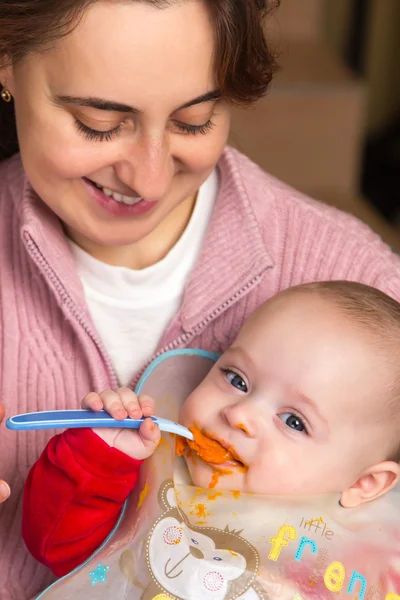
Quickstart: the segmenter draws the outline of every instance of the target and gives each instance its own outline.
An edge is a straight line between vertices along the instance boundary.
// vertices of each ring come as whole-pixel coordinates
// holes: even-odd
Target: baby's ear
[[[386,461],[377,464],[367,469],[358,479],[354,484],[342,492],[340,502],[343,507],[348,508],[353,508],[359,506],[364,503],[369,502],[383,495],[396,486],[400,476],[400,465],[393,461]]]

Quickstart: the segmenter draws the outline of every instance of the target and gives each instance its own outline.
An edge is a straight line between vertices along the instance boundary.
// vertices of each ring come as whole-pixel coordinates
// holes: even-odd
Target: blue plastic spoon
[[[116,420],[108,413],[104,411],[94,412],[90,410],[56,410],[54,411],[45,411],[21,414],[9,418],[6,422],[6,428],[13,430],[34,430],[53,429],[76,428],[127,428],[138,429],[144,419],[135,419],[127,418],[123,420]],[[170,432],[190,440],[194,439],[193,434],[185,427],[175,422],[162,418],[151,416],[150,418],[158,425],[161,431]]]

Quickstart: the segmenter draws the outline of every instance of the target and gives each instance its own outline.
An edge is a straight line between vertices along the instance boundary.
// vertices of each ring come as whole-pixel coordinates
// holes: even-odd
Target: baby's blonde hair
[[[308,293],[315,294],[330,301],[337,306],[353,326],[357,327],[376,345],[377,351],[383,357],[393,373],[393,379],[388,382],[388,399],[382,403],[382,410],[388,413],[385,420],[393,431],[393,442],[390,448],[388,459],[400,462],[400,303],[378,289],[359,283],[348,281],[325,281],[300,285],[287,290],[288,293]]]

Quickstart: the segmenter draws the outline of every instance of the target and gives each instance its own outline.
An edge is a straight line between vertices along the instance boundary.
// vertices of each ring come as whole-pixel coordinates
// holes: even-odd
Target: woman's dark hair
[[[207,3],[215,28],[215,62],[218,82],[222,95],[233,104],[248,105],[264,95],[277,69],[276,57],[265,37],[264,21],[267,15],[279,5],[280,0],[203,0]],[[57,40],[71,32],[79,23],[86,9],[96,2],[96,0],[0,0],[0,67],[17,63],[29,53],[41,51],[52,46]],[[0,101],[0,160],[7,158],[19,150],[17,139],[13,103],[7,104]],[[157,8],[161,9],[186,0],[132,0],[150,4]]]

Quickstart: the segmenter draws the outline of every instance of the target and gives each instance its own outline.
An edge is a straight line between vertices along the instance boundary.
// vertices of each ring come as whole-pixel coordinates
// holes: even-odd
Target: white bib
[[[127,503],[119,524],[96,554],[83,565],[38,596],[42,600],[235,600],[338,600],[400,600],[400,489],[396,489],[380,499],[356,509],[344,509],[339,505],[337,495],[287,498],[197,489],[182,475],[177,481],[175,465],[184,461],[175,455],[175,439],[166,433],[156,452],[142,467],[139,484]],[[158,416],[177,420],[180,404],[205,376],[216,357],[197,350],[182,350],[164,354],[148,368],[137,389],[155,397]]]

